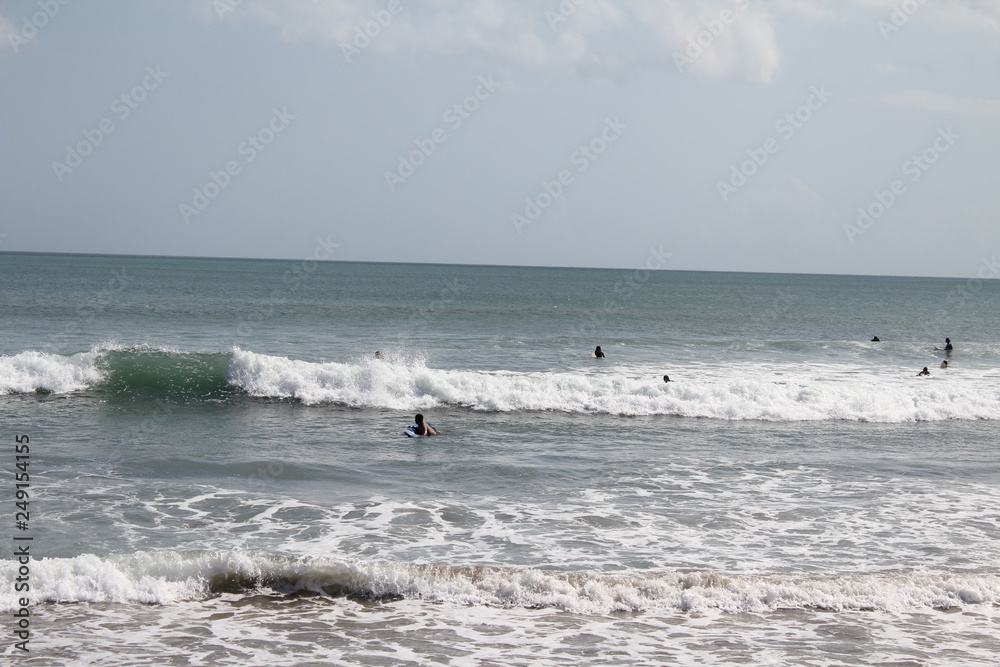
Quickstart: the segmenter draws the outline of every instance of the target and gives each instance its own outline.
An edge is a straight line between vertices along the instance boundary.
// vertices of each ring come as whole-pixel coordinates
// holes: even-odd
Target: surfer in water
[[[601,346],[596,346],[595,350],[592,354],[593,357],[600,358],[604,358],[605,356],[604,352],[602,351]]]
[[[953,346],[950,340],[950,338],[946,338],[945,340],[945,344],[944,351],[950,355],[953,350]]]
[[[918,377],[921,376],[930,376],[931,374],[928,369],[928,367],[924,367],[917,375]]]
[[[664,383],[668,383],[671,381],[668,375],[664,375],[663,378]]]
[[[427,436],[436,435],[438,432],[432,427],[424,422],[424,418],[422,414],[416,414],[414,420],[415,424],[414,433],[419,436]]]
[[[940,368],[945,369],[949,368],[948,367],[948,361],[943,359],[940,365]]]
[[[874,336],[871,340],[870,342],[881,342],[880,338],[878,336]]]

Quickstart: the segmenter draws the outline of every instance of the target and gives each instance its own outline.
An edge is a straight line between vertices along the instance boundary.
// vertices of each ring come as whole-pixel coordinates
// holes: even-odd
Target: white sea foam
[[[996,609],[980,606],[968,614],[932,609],[899,613],[838,613],[786,610],[768,614],[678,611],[661,614],[569,614],[550,609],[495,607],[401,600],[389,604],[363,605],[348,599],[243,599],[233,593],[208,599],[139,609],[132,605],[61,605],[47,607],[41,645],[31,648],[60,657],[63,663],[125,667],[152,662],[169,663],[177,654],[179,628],[184,629],[183,650],[191,663],[234,666],[296,667],[306,664],[366,665],[377,664],[499,664],[521,667],[563,664],[601,664],[694,667],[700,665],[768,665],[772,667],[811,665],[996,665]]]
[[[229,374],[230,382],[253,396],[288,398],[295,398],[307,404],[338,403],[358,407],[382,407],[408,410],[415,404],[439,404],[442,393],[441,388],[436,386],[435,375],[441,373],[429,370],[420,364],[390,363],[375,359],[354,363],[317,363],[254,353],[236,349]]]
[[[40,390],[55,393],[64,393],[83,389],[101,380],[102,374],[94,365],[98,350],[66,356],[30,350],[11,356],[0,356],[0,394],[28,393]]]
[[[496,412],[537,411],[634,416],[661,415],[732,420],[799,421],[836,420],[893,423],[920,421],[1000,419],[1000,392],[989,372],[964,370],[936,371],[931,378],[917,378],[909,369],[856,367],[839,364],[768,363],[700,364],[674,376],[675,382],[665,383],[656,369],[606,367],[588,372],[513,372],[429,368],[421,359],[357,360],[346,362],[311,362],[235,349],[225,379],[251,396],[296,399],[307,405],[328,404],[413,411],[449,406]],[[0,394],[36,392],[68,393],[90,387],[108,378],[104,356],[114,354],[121,365],[123,356],[154,353],[187,358],[200,356],[164,349],[98,347],[88,352],[65,356],[32,351],[0,357]],[[212,386],[212,378],[181,375],[163,379],[167,384],[184,381]],[[190,367],[200,372],[212,372],[212,364]],[[166,365],[142,372],[169,372]]]
[[[842,420],[892,423],[925,420],[968,419],[1000,419],[1000,392],[985,378],[972,375],[919,379],[895,370],[893,374],[834,367],[775,366],[767,368],[745,365],[709,369],[694,380],[666,383],[651,370],[596,373],[526,373],[431,369],[420,363],[388,363],[380,361],[314,363],[236,350],[229,379],[251,395],[295,398],[307,404],[336,403],[351,406],[414,410],[450,405],[493,411],[554,411],[624,415],[667,415],[735,420],[797,421],[806,420]]]
[[[336,596],[347,594],[375,598],[403,598],[494,607],[552,608],[580,613],[610,613],[618,611],[684,611],[765,612],[781,609],[881,610],[894,612],[1000,604],[1000,576],[992,573],[959,573],[907,572],[834,576],[732,575],[709,571],[604,573],[479,566],[459,567],[445,565],[302,558],[242,552],[189,552],[163,551],[99,557],[89,554],[66,559],[44,558],[31,562],[31,602],[102,602],[164,604],[205,597],[224,591],[251,593],[307,591]],[[16,562],[0,565],[4,580],[14,580]],[[3,599],[4,611],[17,607],[10,585]]]

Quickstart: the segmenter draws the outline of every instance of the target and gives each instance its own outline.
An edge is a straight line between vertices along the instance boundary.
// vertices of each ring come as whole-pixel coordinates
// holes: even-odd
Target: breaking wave
[[[236,349],[230,352],[194,353],[152,348],[100,348],[69,356],[30,351],[0,358],[0,394],[27,393],[66,393],[94,390],[117,396],[142,397],[223,398],[234,395],[295,400],[307,405],[331,405],[411,411],[446,406],[497,412],[538,411],[633,416],[656,415],[734,420],[796,421],[831,420],[894,423],[917,421],[1000,419],[1000,392],[989,378],[940,373],[929,379],[917,379],[911,374],[838,369],[835,365],[805,368],[800,365],[766,369],[739,365],[700,375],[700,379],[666,383],[654,372],[603,367],[601,372],[508,372],[428,368],[422,361],[365,359],[340,362],[312,362]]]

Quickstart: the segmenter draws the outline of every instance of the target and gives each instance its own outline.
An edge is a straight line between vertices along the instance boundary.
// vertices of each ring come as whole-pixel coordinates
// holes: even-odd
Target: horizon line
[[[941,276],[851,273],[838,273],[774,271],[760,271],[713,269],[647,269],[643,267],[596,267],[561,265],[488,264],[455,262],[422,262],[402,261],[329,259],[323,260],[308,258],[284,258],[148,254],[51,251],[30,251],[0,250],[0,255],[20,255],[76,257],[98,257],[140,259],[164,259],[230,261],[287,262],[315,261],[326,264],[360,264],[463,267],[533,269],[557,270],[632,271],[641,270],[666,273],[706,273],[760,275],[877,278],[900,278],[956,280],[977,279],[966,276]]]

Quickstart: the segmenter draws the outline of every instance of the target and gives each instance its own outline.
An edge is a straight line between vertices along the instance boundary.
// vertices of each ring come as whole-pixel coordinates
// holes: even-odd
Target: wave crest
[[[542,411],[629,416],[669,416],[735,420],[791,421],[830,420],[894,423],[918,421],[1000,419],[1000,394],[991,378],[942,372],[925,381],[894,369],[867,369],[786,364],[765,368],[742,365],[698,369],[698,378],[666,383],[653,370],[606,367],[590,372],[521,372],[433,369],[420,360],[363,358],[342,362],[312,362],[236,349],[227,353],[191,353],[151,348],[113,348],[65,356],[31,351],[0,358],[0,393],[73,392],[91,388],[118,397],[225,398],[232,395],[295,400],[304,404],[419,411],[445,406],[496,412]]]
[[[554,608],[579,613],[664,610],[687,611],[764,612],[787,608],[835,610],[881,610],[894,611],[1000,603],[1000,575],[980,573],[944,574],[910,572],[836,576],[744,575],[701,571],[687,572],[671,571],[628,573],[575,572],[484,566],[459,566],[325,559],[244,552],[192,552],[164,551],[100,557],[88,554],[70,558],[45,558],[32,562],[32,603],[99,602],[164,604],[228,593],[285,595],[307,593],[331,597],[354,596],[371,600],[413,599],[481,606],[536,608]],[[4,579],[13,579],[16,563],[5,563],[0,568]],[[11,593],[4,598],[4,611],[16,607]]]
[[[100,382],[103,376],[94,363],[99,352],[94,351],[65,356],[30,350],[11,356],[0,356],[0,394],[29,393],[35,392],[52,393],[66,393],[81,390]]]

